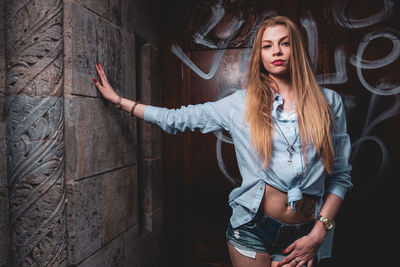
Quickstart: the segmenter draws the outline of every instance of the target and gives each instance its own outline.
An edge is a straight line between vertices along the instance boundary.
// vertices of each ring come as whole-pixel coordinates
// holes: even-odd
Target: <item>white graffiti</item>
[[[349,60],[352,65],[364,69],[375,69],[386,66],[393,62],[399,57],[400,53],[400,44],[398,36],[400,35],[395,29],[386,28],[384,32],[372,32],[368,33],[363,37],[363,41],[361,42],[357,52],[357,56],[352,55]],[[392,41],[393,47],[389,54],[385,57],[381,59],[375,60],[369,60],[363,59],[363,55],[366,48],[372,40],[373,40],[378,38],[386,38]]]
[[[231,176],[226,169],[223,159],[221,150],[222,148],[222,142],[233,144],[233,142],[232,138],[224,135],[222,131],[213,132],[217,138],[216,145],[216,154],[218,165],[220,169],[220,170],[223,174],[233,186],[237,186],[240,185],[241,179],[237,178]],[[229,88],[225,90],[219,95],[218,99],[220,99],[240,89],[230,88]]]
[[[329,9],[332,13],[335,20],[339,25],[345,28],[351,28],[355,29],[369,26],[374,25],[387,19],[391,16],[394,10],[394,5],[393,1],[389,0],[383,0],[383,8],[376,13],[366,18],[358,19],[348,18],[345,14],[346,9],[347,11],[348,0],[345,1],[332,1],[332,5]]]
[[[309,12],[307,12],[305,17],[300,18],[300,22],[303,27],[306,31],[308,43],[308,51],[314,72],[315,72],[317,68],[318,58],[318,31],[317,26],[314,20]]]
[[[348,78],[347,79],[346,60],[346,56],[343,48],[336,48],[335,52],[334,53],[334,59],[336,71],[336,73],[323,74],[319,75],[316,77],[318,84],[341,84],[347,82]]]
[[[227,179],[233,186],[237,186],[240,185],[241,181],[242,180],[234,177],[233,177],[227,172],[222,156],[221,147],[222,149],[222,140],[226,140],[230,138],[226,137],[225,138],[221,131],[216,133],[217,139],[216,148],[217,160],[220,170]]]
[[[382,95],[392,95],[396,94],[400,92],[400,86],[397,87],[386,82],[382,82],[375,87],[369,84],[365,79],[362,73],[362,69],[376,69],[387,65],[395,61],[399,57],[400,53],[400,41],[397,36],[389,31],[396,32],[395,30],[387,28],[385,32],[374,32],[366,34],[363,40],[358,47],[357,56],[350,58],[350,63],[357,67],[357,74],[360,81],[366,89],[375,94]],[[370,60],[364,60],[363,57],[364,52],[369,43],[376,38],[386,38],[392,41],[393,47],[391,52],[385,57],[381,59],[372,61]]]
[[[380,95],[372,94],[369,103],[369,107],[363,129],[360,138],[352,143],[352,150],[351,161],[358,157],[360,147],[364,142],[368,141],[372,141],[377,144],[381,152],[381,158],[380,167],[377,174],[373,179],[369,181],[369,185],[368,189],[376,183],[378,179],[385,177],[384,174],[389,161],[389,154],[387,149],[383,141],[379,138],[375,136],[371,136],[370,133],[378,124],[386,120],[399,114],[398,110],[400,105],[400,95],[396,95],[396,100],[394,104],[388,109],[379,115],[374,119],[371,118],[379,101]]]
[[[352,143],[352,151],[357,150],[362,144],[363,143],[367,141],[372,141],[376,143],[381,151],[381,157],[380,166],[378,172],[375,176],[372,176],[372,179],[368,181],[368,186],[366,191],[372,187],[375,183],[383,177],[384,177],[384,172],[388,165],[389,159],[389,155],[386,147],[383,141],[379,138],[375,136],[363,136],[359,138],[359,139]],[[356,156],[352,156],[350,160],[352,162]],[[358,155],[358,153],[354,153],[352,154]]]
[[[209,48],[218,48],[213,57],[212,63],[210,69],[208,73],[203,72],[193,61],[189,59],[179,45],[173,44],[171,48],[171,52],[177,56],[185,64],[194,72],[202,78],[207,80],[212,78],[215,74],[222,58],[229,43],[235,36],[238,31],[244,22],[244,20],[235,16],[228,26],[223,37],[217,45],[206,39],[206,35],[214,28],[223,17],[225,12],[223,7],[221,5],[221,1],[214,5],[211,9],[212,14],[210,15],[209,19],[205,24],[198,32],[194,34],[194,41],[199,44],[202,44]]]
[[[202,26],[201,27],[199,31],[193,35],[193,41],[198,44],[200,44],[212,49],[218,49],[217,45],[212,42],[205,37],[209,34],[209,33],[218,23],[224,16],[225,12],[225,10],[222,6],[222,0],[220,0],[220,1],[211,7],[211,14],[208,21]]]
[[[208,73],[203,72],[200,68],[187,57],[185,53],[181,48],[181,47],[175,44],[171,46],[171,52],[181,59],[181,61],[185,64],[194,72],[202,78],[206,80],[211,79],[215,74],[222,58],[225,52],[225,50],[219,50],[214,54],[212,62],[210,69]]]
[[[399,114],[400,100],[400,95],[395,95],[396,99],[395,103],[391,107],[380,114],[373,120],[372,121],[372,116],[379,99],[380,96],[375,94],[371,94],[371,97],[369,105],[369,109],[367,114],[366,119],[362,132],[361,136],[365,136],[370,134],[371,130],[383,121],[388,119]]]

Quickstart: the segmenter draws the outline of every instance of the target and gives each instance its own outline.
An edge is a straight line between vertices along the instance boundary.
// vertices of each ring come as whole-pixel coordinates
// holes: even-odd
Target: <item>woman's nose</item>
[[[273,46],[273,51],[272,49],[273,55],[281,55],[282,53],[282,49],[281,51],[280,46]]]

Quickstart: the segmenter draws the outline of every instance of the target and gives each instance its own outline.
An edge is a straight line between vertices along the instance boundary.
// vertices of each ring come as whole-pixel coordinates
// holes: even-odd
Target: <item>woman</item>
[[[233,266],[291,266],[312,266],[318,253],[318,258],[330,257],[333,222],[346,192],[352,187],[350,175],[351,168],[348,162],[350,143],[347,133],[344,109],[340,96],[332,90],[320,89],[311,68],[299,30],[291,20],[282,16],[265,19],[260,25],[254,40],[252,54],[248,72],[248,85],[246,90],[240,90],[218,101],[197,105],[191,105],[175,110],[144,105],[118,96],[110,86],[101,65],[96,65],[101,84],[94,78],[94,83],[104,97],[137,117],[156,124],[169,133],[198,129],[202,132],[207,132],[224,129],[232,135],[242,180],[241,186],[233,190],[229,197],[229,203],[232,208],[232,215],[226,233],[229,252]]]

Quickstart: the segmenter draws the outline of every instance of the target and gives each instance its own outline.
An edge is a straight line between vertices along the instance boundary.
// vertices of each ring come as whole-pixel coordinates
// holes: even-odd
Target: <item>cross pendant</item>
[[[295,151],[292,145],[291,145],[289,146],[288,146],[287,150],[289,154],[289,161],[288,159],[289,166],[292,162],[292,153]]]

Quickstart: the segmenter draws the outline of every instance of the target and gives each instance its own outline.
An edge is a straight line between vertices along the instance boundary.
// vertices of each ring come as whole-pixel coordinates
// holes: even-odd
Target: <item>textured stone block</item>
[[[0,266],[8,266],[10,265],[9,258],[10,255],[9,250],[9,233],[8,220],[9,216],[8,211],[8,191],[7,187],[0,187]]]
[[[102,99],[74,96],[65,96],[65,146],[66,168],[66,179],[79,179],[85,177],[136,163],[136,119],[130,117],[126,114],[116,110],[114,106]]]
[[[121,234],[117,237],[106,244],[98,251],[78,265],[79,267],[104,266],[139,266],[144,267],[161,266],[165,266],[166,257],[164,248],[166,243],[165,232],[163,228],[164,220],[163,207],[152,211],[152,217],[153,231],[145,236],[140,235],[140,230],[137,224]]]
[[[4,96],[0,94],[0,187],[1,187],[7,184],[6,169],[7,165],[6,164],[6,152],[7,148],[6,139],[6,125],[5,104],[5,96]]]
[[[5,94],[6,89],[5,84],[5,77],[6,73],[5,66],[5,46],[4,39],[5,41],[4,34],[4,29],[2,29],[3,27],[4,22],[3,21],[4,16],[0,13],[0,25],[1,23],[0,30],[0,97],[3,97]],[[1,13],[1,9],[0,11]]]
[[[140,247],[139,230],[137,225],[130,228],[125,232],[107,244],[94,254],[77,266],[81,267],[104,266],[139,266],[146,267],[139,264],[139,259],[141,256],[140,251]]]
[[[98,96],[97,90],[93,84],[92,79],[97,76],[95,66],[97,53],[96,20],[96,15],[74,2],[68,1],[64,1],[64,53],[65,71],[64,80],[64,94],[76,94],[92,96]]]
[[[134,26],[135,20],[135,16],[134,18],[135,10],[135,2],[137,2],[138,1],[124,0],[122,1],[121,2],[121,28],[130,33],[135,33],[135,24]]]
[[[124,168],[114,172],[105,174],[100,177],[102,189],[101,190],[102,194],[103,216],[103,229],[104,233],[103,244],[107,243],[124,231],[138,222],[138,197],[137,174],[137,165],[125,168]]]
[[[125,245],[123,237],[119,237],[102,248],[93,255],[88,258],[81,264],[77,265],[80,267],[107,266],[129,266],[124,263],[125,262],[124,245]]]
[[[97,14],[101,17],[106,19],[114,24],[118,26],[120,26],[121,22],[121,1],[110,0],[76,0],[79,2],[85,7],[91,11]],[[127,1],[130,2],[129,0]]]
[[[102,247],[102,217],[101,194],[101,185],[99,177],[95,177],[77,182],[72,181],[66,184],[67,194],[67,214],[68,248],[68,265],[78,263]]]
[[[96,62],[101,62],[105,70],[109,82],[119,95],[132,99],[136,99],[135,64],[135,39],[133,35],[100,18],[96,18],[96,15],[77,3],[65,1],[65,11],[66,15],[69,19],[64,21],[65,35],[64,41],[65,45],[65,93],[70,94],[91,96],[95,97],[100,95],[97,90],[92,81],[95,77],[99,78],[96,71],[95,66]]]
[[[136,99],[136,79],[135,56],[135,40],[134,35],[126,32],[103,20],[99,19],[97,25],[98,47],[97,45],[98,56],[98,60],[102,63],[109,82],[118,94],[130,99]]]
[[[128,229],[137,224],[137,216],[138,212],[137,203],[137,171],[136,166],[132,166],[76,182],[71,181],[67,185],[67,195],[68,201],[67,206],[68,246],[69,264],[76,264],[82,261],[111,242]],[[99,265],[90,265],[93,266],[101,266]],[[107,266],[115,266],[113,265],[104,265]]]
[[[128,33],[124,31],[121,31],[122,40],[121,55],[122,61],[122,65],[118,67],[121,69],[121,78],[123,82],[120,90],[123,96],[131,99],[136,100],[137,96],[136,95],[137,90],[136,85],[136,56],[135,35]]]
[[[5,102],[5,93],[6,89],[5,84],[5,73],[6,75],[5,66],[5,28],[4,30],[5,22],[4,1],[0,1],[0,188],[6,184],[6,154],[5,156],[6,150],[6,125]],[[0,266],[2,265],[0,260]]]

